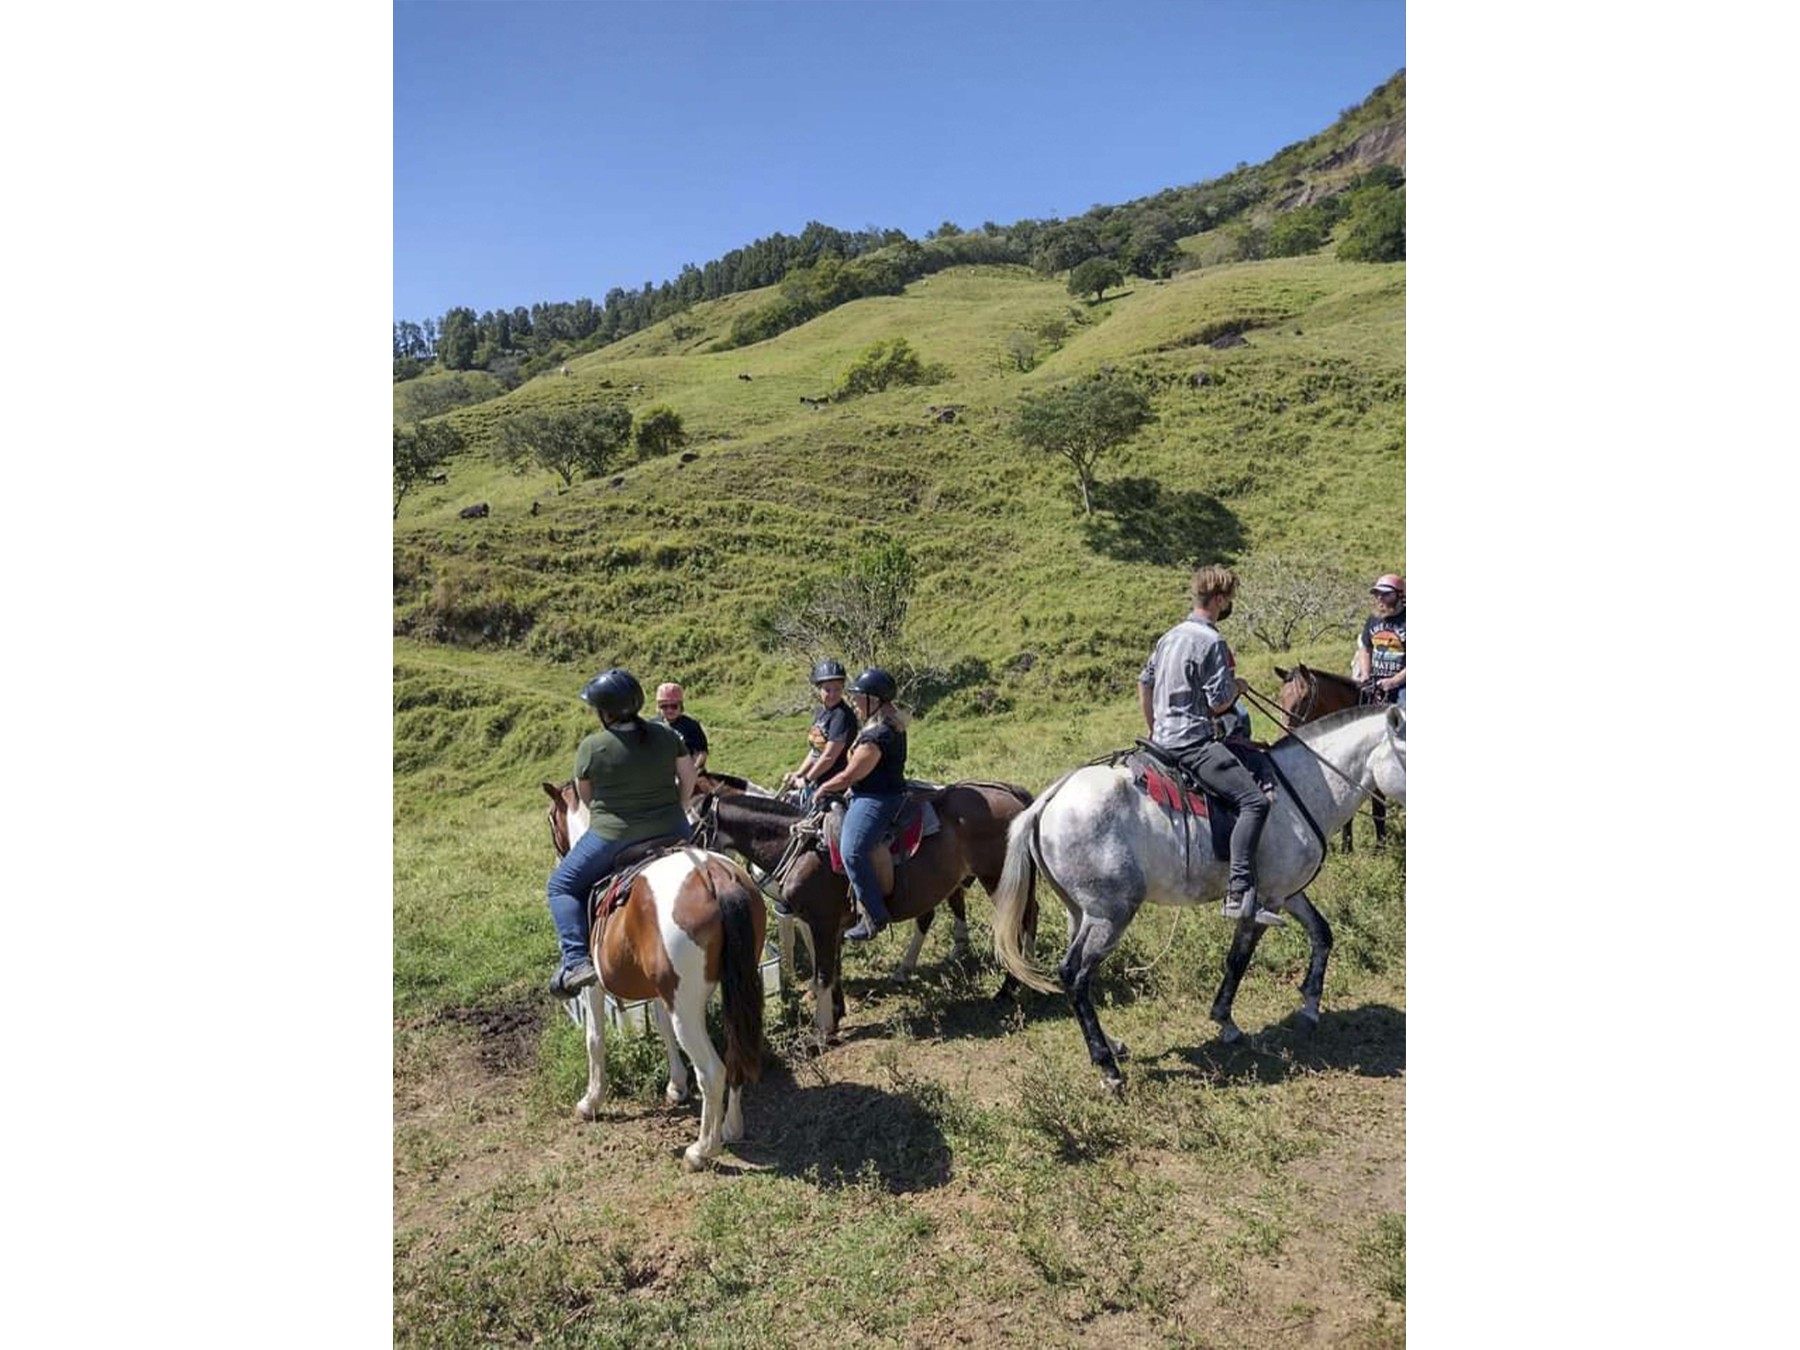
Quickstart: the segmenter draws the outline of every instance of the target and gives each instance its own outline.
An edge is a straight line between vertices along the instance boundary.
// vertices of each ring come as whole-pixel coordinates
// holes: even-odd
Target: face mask
[[[1222,621],[1229,618],[1233,611],[1233,601],[1227,600],[1218,613],[1218,619]]]

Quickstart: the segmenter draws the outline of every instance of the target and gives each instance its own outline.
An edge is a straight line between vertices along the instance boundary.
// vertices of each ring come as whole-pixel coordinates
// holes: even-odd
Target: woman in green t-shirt
[[[561,946],[561,966],[551,985],[552,992],[568,997],[598,980],[589,949],[588,897],[595,883],[611,871],[616,858],[630,844],[661,835],[691,836],[687,808],[697,772],[683,737],[667,725],[640,717],[644,696],[640,683],[626,670],[614,668],[597,675],[581,692],[581,699],[595,709],[603,728],[583,740],[577,751],[574,776],[578,798],[590,811],[589,827],[549,877],[546,894]]]

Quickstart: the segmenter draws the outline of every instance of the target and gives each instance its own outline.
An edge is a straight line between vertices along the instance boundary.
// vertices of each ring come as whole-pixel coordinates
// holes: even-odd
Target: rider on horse
[[[860,923],[843,935],[849,940],[864,941],[874,938],[890,921],[878,876],[869,854],[898,816],[906,798],[906,717],[894,704],[898,687],[889,672],[872,666],[861,673],[849,689],[864,723],[843,769],[818,785],[820,795],[853,789],[841,830],[840,848],[853,896],[865,914]]]
[[[849,748],[859,731],[858,718],[843,698],[846,673],[842,664],[831,658],[815,663],[811,677],[821,704],[808,731],[809,747],[798,768],[783,777],[779,788],[800,787],[800,806],[809,809],[820,781],[839,772],[844,766]]]
[[[561,946],[561,966],[551,985],[552,992],[568,997],[599,980],[590,953],[588,898],[593,886],[613,869],[614,862],[629,844],[665,835],[690,837],[687,806],[695,781],[694,762],[682,737],[668,725],[640,717],[645,695],[638,681],[626,670],[615,668],[600,673],[584,687],[579,697],[596,711],[603,728],[581,741],[573,775],[579,800],[590,809],[590,826],[549,877],[546,894]]]
[[[1254,871],[1254,855],[1270,806],[1258,782],[1225,745],[1215,720],[1231,715],[1247,684],[1235,676],[1235,658],[1215,625],[1231,613],[1238,579],[1232,570],[1218,565],[1198,568],[1192,577],[1192,612],[1159,640],[1139,676],[1140,705],[1153,743],[1164,750],[1198,783],[1235,804],[1238,814],[1230,839],[1230,875],[1223,909],[1224,917],[1238,919],[1253,915],[1260,925],[1284,923],[1281,912],[1257,904]]]
[[[1384,574],[1376,580],[1370,592],[1376,611],[1367,620],[1360,634],[1352,669],[1353,678],[1377,701],[1405,704],[1406,669],[1405,654],[1405,579],[1397,574]]]
[[[685,694],[682,686],[675,682],[664,682],[657,687],[656,704],[660,720],[678,732],[686,744],[693,759],[696,773],[704,772],[709,749],[706,733],[698,720],[685,713]]]

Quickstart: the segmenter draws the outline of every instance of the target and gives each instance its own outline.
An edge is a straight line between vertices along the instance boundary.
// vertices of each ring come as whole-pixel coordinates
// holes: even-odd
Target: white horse
[[[1004,873],[995,899],[995,953],[1013,975],[1043,992],[1060,988],[1032,966],[1020,947],[1024,919],[1039,870],[1069,911],[1071,941],[1057,972],[1103,1080],[1115,1092],[1124,1086],[1117,1062],[1125,1047],[1104,1034],[1089,996],[1093,974],[1144,902],[1194,905],[1224,896],[1230,864],[1212,858],[1205,827],[1190,831],[1191,848],[1170,813],[1132,785],[1128,768],[1089,765],[1065,775],[1012,824]],[[1255,857],[1257,889],[1263,905],[1291,912],[1307,929],[1312,961],[1302,986],[1301,1019],[1316,1027],[1331,936],[1329,926],[1303,892],[1325,857],[1325,839],[1345,824],[1373,790],[1403,806],[1406,774],[1406,717],[1400,706],[1378,705],[1338,712],[1288,734],[1270,752],[1287,785],[1272,805]],[[1242,1035],[1230,1018],[1235,992],[1263,930],[1248,916],[1239,922],[1211,1013],[1227,1043]]]
[[[763,1037],[763,993],[759,966],[767,923],[761,894],[741,865],[722,855],[687,846],[647,865],[632,881],[628,898],[592,931],[589,945],[600,980],[577,996],[584,1001],[589,1081],[576,1109],[581,1120],[594,1121],[606,1094],[605,992],[620,1000],[647,1000],[669,1062],[668,1101],[678,1104],[688,1096],[688,1078],[680,1053],[685,1051],[701,1084],[701,1137],[684,1152],[683,1164],[689,1171],[704,1167],[724,1143],[743,1138],[742,1084],[759,1076]],[[587,831],[590,816],[571,785],[546,784],[552,840],[560,856]],[[706,1008],[713,988],[722,988],[725,1053],[721,1057],[707,1032]]]

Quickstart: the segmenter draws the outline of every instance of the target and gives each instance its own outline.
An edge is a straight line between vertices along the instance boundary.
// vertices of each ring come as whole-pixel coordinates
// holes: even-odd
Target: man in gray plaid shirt
[[[1230,919],[1252,916],[1263,926],[1285,922],[1281,913],[1258,904],[1254,881],[1254,855],[1270,806],[1255,778],[1220,741],[1215,719],[1231,715],[1246,685],[1235,676],[1235,659],[1215,625],[1230,614],[1239,579],[1229,568],[1210,566],[1197,569],[1192,578],[1193,611],[1159,640],[1139,676],[1140,705],[1153,742],[1168,752],[1204,787],[1234,802],[1239,813],[1230,838],[1230,874],[1223,914]]]

